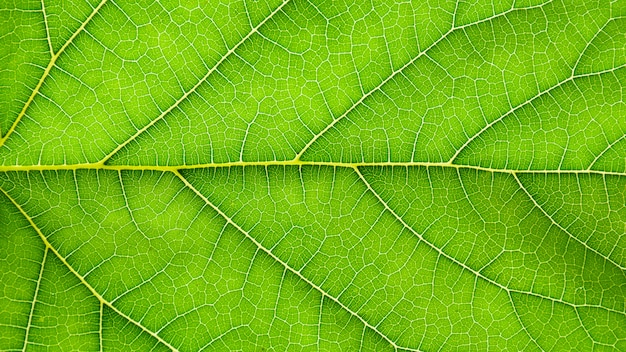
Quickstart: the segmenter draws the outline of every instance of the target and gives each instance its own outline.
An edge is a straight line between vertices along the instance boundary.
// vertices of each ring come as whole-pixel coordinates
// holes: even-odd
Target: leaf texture
[[[289,0],[244,1],[90,1],[14,0],[0,4],[0,350],[361,351],[626,351],[626,3],[622,1],[374,1],[368,2]]]

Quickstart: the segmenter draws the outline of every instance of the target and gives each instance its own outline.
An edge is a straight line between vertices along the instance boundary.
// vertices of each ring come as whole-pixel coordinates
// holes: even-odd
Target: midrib
[[[165,166],[155,165],[110,165],[102,163],[91,163],[56,165],[0,165],[0,172],[25,171],[47,171],[78,170],[152,171],[173,172],[181,170],[215,168],[242,167],[269,167],[273,166],[294,167],[334,167],[349,168],[372,167],[432,167],[462,169],[474,170],[495,173],[518,174],[591,174],[621,176],[626,176],[626,172],[619,172],[583,169],[579,170],[540,170],[526,169],[522,170],[510,169],[501,169],[471,165],[455,164],[447,162],[343,162],[288,160],[286,161],[241,161],[217,163],[208,163],[181,165],[169,165]]]

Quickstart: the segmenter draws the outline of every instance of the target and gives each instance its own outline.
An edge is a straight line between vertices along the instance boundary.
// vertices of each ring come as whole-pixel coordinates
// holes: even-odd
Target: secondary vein
[[[120,144],[97,163],[104,164],[118,152],[159,121],[161,120],[184,101],[202,85],[220,66],[232,54],[245,42],[254,34],[268,21],[286,5],[291,0],[284,0],[275,10],[271,12],[269,16],[264,19],[236,44],[225,53],[217,63],[210,69],[207,72],[192,88],[186,92],[173,104],[165,110],[157,117],[149,123],[137,131],[130,137]]]
[[[0,138],[0,147],[2,147],[11,134],[15,131],[16,127],[24,116],[28,108],[39,92],[45,80],[48,76],[50,72],[55,65],[57,60],[65,50],[84,29],[86,26],[105,4],[108,0],[102,0],[93,10],[92,12],[75,32],[71,36],[59,50],[56,54],[52,55],[50,60],[41,77],[19,114],[5,135]],[[50,49],[52,53],[52,48],[50,43]],[[47,31],[47,24],[46,29]]]
[[[81,274],[76,271],[48,240],[39,227],[35,223],[33,219],[14,198],[9,195],[9,193],[0,187],[0,191],[10,200],[17,209],[25,218],[44,243],[46,251],[50,250],[54,253],[69,271],[90,291],[92,295],[98,299],[98,301],[110,308],[122,317],[138,327],[143,331],[155,338],[158,341],[168,348],[173,351],[178,351],[173,346],[156,334],[148,329],[137,321],[135,321],[114,306],[97,292],[85,279]]]

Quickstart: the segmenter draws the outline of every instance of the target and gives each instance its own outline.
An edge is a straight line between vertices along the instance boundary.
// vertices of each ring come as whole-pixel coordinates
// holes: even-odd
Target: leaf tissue
[[[626,0],[414,0],[337,1],[333,0],[175,0],[153,1],[89,0],[3,0],[0,5],[0,350],[137,351],[626,351]]]

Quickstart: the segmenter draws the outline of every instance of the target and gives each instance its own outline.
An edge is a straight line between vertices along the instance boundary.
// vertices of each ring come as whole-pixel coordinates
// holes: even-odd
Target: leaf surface
[[[0,9],[0,350],[200,350],[423,351],[456,350],[603,351],[626,350],[626,8],[624,1],[471,1],[359,2],[287,0],[203,2],[199,1],[125,2],[112,0],[59,2],[15,0]]]

